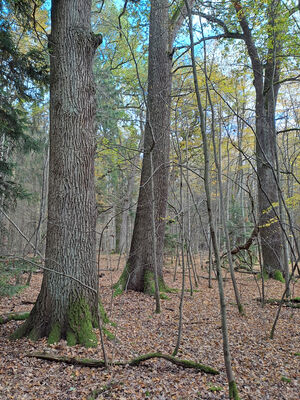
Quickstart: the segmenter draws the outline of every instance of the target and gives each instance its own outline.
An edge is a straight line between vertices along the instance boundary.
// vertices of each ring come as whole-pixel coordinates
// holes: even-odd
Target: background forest
[[[296,399],[298,395],[299,329],[299,275],[300,199],[299,4],[292,0],[236,1],[166,0],[44,1],[2,0],[0,6],[0,295],[4,341],[15,332],[18,338],[40,339],[46,336],[56,357],[62,348],[69,357],[89,356],[79,345],[96,347],[93,359],[102,350],[104,367],[118,359],[129,360],[147,352],[152,370],[125,377],[121,366],[115,373],[104,372],[100,390],[87,366],[83,365],[88,382],[80,386],[78,369],[67,372],[72,390],[55,388],[47,398],[74,399],[118,398],[189,399],[228,398],[227,380],[230,398],[269,399]],[[195,357],[221,371],[221,376],[207,381],[204,373],[191,378],[180,361],[192,358],[196,348],[203,346],[205,351]],[[73,292],[73,284],[79,285],[83,297],[71,301],[75,308],[66,305],[66,299],[47,303],[47,296],[53,298],[62,290]],[[8,357],[12,364],[17,351],[44,350],[45,342],[21,339]],[[37,389],[15,392],[0,386],[4,398],[41,398]],[[73,46],[62,35],[64,28],[77,12]],[[250,375],[257,367],[253,358],[271,372],[257,388],[259,377]],[[276,382],[271,382],[272,361],[263,359],[264,349],[285,365],[274,366]],[[162,357],[174,364],[157,371],[151,358]],[[77,127],[73,122],[82,103],[90,107]],[[35,304],[30,316],[16,312],[29,310],[22,306],[22,297]],[[210,323],[213,330],[204,335],[212,341],[204,344],[198,332]],[[65,224],[71,235],[51,230],[50,224]],[[240,352],[250,352],[251,366],[238,362]],[[90,321],[87,330],[74,328],[81,317]],[[275,330],[279,337],[274,347],[256,334],[276,338]],[[176,389],[168,386],[170,381],[176,381],[178,367],[183,376]],[[253,335],[253,348],[241,350],[242,345]],[[31,368],[40,368],[42,361],[33,359]],[[216,358],[209,354],[222,343]],[[194,319],[200,308],[204,312],[199,321]],[[50,280],[54,270],[61,281]],[[23,325],[15,321],[19,317],[28,321]],[[88,41],[93,41],[94,48],[89,52]],[[90,334],[93,324],[100,332]],[[96,214],[93,209],[95,184]],[[65,344],[77,345],[71,351]],[[89,38],[84,40],[87,25]],[[56,343],[65,339],[61,348]],[[159,378],[164,382],[159,390]]]

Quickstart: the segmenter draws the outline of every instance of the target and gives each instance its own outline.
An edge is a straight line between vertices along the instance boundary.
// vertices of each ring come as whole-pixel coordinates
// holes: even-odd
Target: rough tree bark
[[[154,294],[154,272],[153,241],[151,211],[153,204],[151,200],[151,153],[153,160],[153,180],[155,200],[156,254],[157,272],[161,289],[164,285],[163,280],[163,254],[165,231],[165,224],[168,190],[170,131],[170,108],[172,77],[172,63],[173,43],[177,33],[185,17],[184,2],[180,2],[170,18],[170,5],[168,0],[151,0],[149,43],[147,108],[144,141],[144,152],[137,208],[131,245],[127,264],[117,285],[122,288]],[[190,5],[194,2],[190,0]]]
[[[272,277],[277,269],[282,271],[282,254],[283,248],[281,231],[279,222],[277,217],[279,213],[278,208],[278,184],[276,181],[276,140],[275,117],[276,104],[279,88],[279,84],[275,83],[279,81],[280,73],[280,64],[277,53],[281,46],[280,40],[278,36],[280,33],[278,29],[274,37],[275,26],[280,6],[280,1],[276,0],[269,3],[268,12],[269,23],[268,42],[272,43],[268,50],[266,66],[265,67],[260,57],[240,1],[232,1],[236,11],[240,25],[244,34],[244,38],[252,65],[254,77],[254,85],[256,93],[256,151],[258,186],[258,203],[260,218],[260,232],[263,262],[263,269]]]
[[[92,69],[93,58],[96,48],[101,42],[101,36],[94,35],[91,30],[91,0],[53,0],[51,11],[51,34],[49,38],[50,60],[50,146],[48,212],[45,267],[49,269],[44,272],[42,287],[35,305],[27,321],[15,332],[14,337],[30,336],[33,340],[47,335],[49,342],[55,342],[62,338],[66,338],[69,344],[81,343],[87,346],[96,345],[96,338],[92,329],[97,320],[98,305],[97,300],[97,277],[95,253],[95,233],[96,213],[94,184],[95,118],[95,93]]]

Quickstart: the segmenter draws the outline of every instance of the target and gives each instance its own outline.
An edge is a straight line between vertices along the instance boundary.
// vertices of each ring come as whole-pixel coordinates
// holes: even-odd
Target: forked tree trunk
[[[28,336],[35,339],[45,336],[49,336],[49,342],[55,342],[62,338],[67,338],[69,344],[81,343],[87,346],[96,345],[96,337],[91,329],[97,320],[97,280],[95,252],[95,231],[96,215],[94,182],[95,120],[95,93],[92,69],[93,58],[95,50],[102,40],[91,32],[91,0],[53,0],[51,12],[51,34],[49,38],[50,60],[50,145],[48,215],[45,270],[41,289],[35,305],[27,321],[15,332],[14,337]]]

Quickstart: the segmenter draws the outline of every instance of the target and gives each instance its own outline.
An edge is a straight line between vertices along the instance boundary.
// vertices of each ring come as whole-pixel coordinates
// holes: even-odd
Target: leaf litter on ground
[[[114,366],[107,370],[55,363],[27,357],[27,352],[44,351],[64,356],[102,359],[101,347],[86,349],[80,346],[68,347],[64,341],[49,346],[45,338],[33,343],[28,338],[12,342],[8,339],[10,335],[22,321],[12,321],[0,326],[1,357],[0,362],[0,399],[29,400],[40,400],[149,399],[157,400],[228,399],[228,391],[223,356],[221,327],[217,283],[213,280],[213,288],[209,290],[207,279],[200,279],[200,285],[192,296],[186,291],[184,300],[183,331],[178,357],[195,361],[213,367],[221,372],[215,376],[176,366],[164,360],[149,360],[136,367],[124,367]],[[263,307],[257,301],[259,294],[252,275],[236,274],[242,301],[245,305],[246,316],[240,316],[234,302],[234,294],[230,280],[225,280],[225,291],[233,368],[241,398],[245,400],[298,400],[300,391],[299,377],[300,327],[300,310],[286,307],[282,308],[274,339],[269,338],[270,331],[277,309],[277,305],[267,304]],[[168,299],[162,299],[162,314],[154,314],[154,299],[141,293],[127,292],[112,299],[111,281],[116,282],[122,270],[125,259],[117,271],[105,271],[100,281],[101,299],[110,318],[117,325],[108,327],[115,336],[114,340],[104,339],[109,358],[113,360],[128,360],[142,354],[153,352],[172,354],[176,343],[178,324],[181,280],[178,272],[176,283],[173,282],[173,270],[170,264],[166,266],[165,280],[169,286],[180,290],[168,294]],[[12,298],[1,298],[0,303],[0,314],[14,312],[29,311],[39,292],[42,277],[41,273],[33,275],[31,286]],[[266,280],[266,298],[280,298],[284,290],[284,284],[273,280]],[[110,257],[110,269],[117,268],[118,256],[103,256],[101,263],[105,265],[105,258]],[[300,284],[298,280],[292,287],[293,297],[300,297]],[[200,276],[205,275],[198,265]]]

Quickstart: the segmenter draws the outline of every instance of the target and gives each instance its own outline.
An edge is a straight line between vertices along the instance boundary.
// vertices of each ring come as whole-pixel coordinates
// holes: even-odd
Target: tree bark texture
[[[88,346],[95,345],[95,337],[92,331],[92,326],[97,320],[97,298],[96,294],[97,278],[95,251],[95,234],[96,214],[94,180],[95,122],[95,93],[92,66],[95,51],[101,40],[91,32],[91,0],[53,0],[51,12],[51,34],[49,38],[50,62],[50,146],[48,212],[45,265],[49,269],[44,272],[41,290],[35,305],[28,319],[15,334],[15,338],[26,335],[36,339],[47,335],[50,342],[58,341],[61,337],[66,338],[70,344],[81,343]]]
[[[266,66],[264,66],[259,54],[240,1],[232,1],[238,16],[239,22],[244,34],[244,38],[252,65],[254,77],[254,85],[256,93],[256,152],[258,187],[258,200],[260,232],[263,262],[263,268],[270,276],[274,276],[275,270],[282,270],[282,254],[283,248],[281,231],[278,219],[278,192],[279,188],[276,179],[276,139],[275,118],[276,104],[279,88],[278,82],[280,75],[280,64],[277,57],[277,53],[281,46],[280,39],[278,39],[279,31],[275,28],[276,18],[279,11],[280,1],[275,0],[269,3],[268,12],[269,23],[268,28],[268,42],[272,43],[268,50]]]
[[[152,205],[151,196],[151,151],[153,158],[153,172],[155,203],[155,219],[157,242],[157,270],[159,278],[162,279],[163,249],[165,230],[165,222],[168,188],[170,128],[170,106],[172,59],[170,54],[169,41],[170,29],[169,31],[168,0],[152,0],[150,16],[149,51],[147,110],[144,143],[144,152],[138,202],[132,240],[127,265],[128,289],[139,291],[149,291],[145,277],[149,277],[154,274],[153,257],[152,251],[153,247],[151,212]]]

